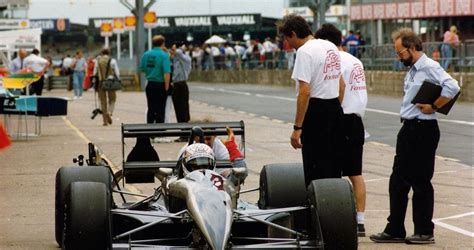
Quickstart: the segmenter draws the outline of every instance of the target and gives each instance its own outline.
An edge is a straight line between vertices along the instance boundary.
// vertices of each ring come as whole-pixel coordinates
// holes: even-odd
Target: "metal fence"
[[[423,43],[423,50],[427,56],[437,61],[442,65],[450,65],[446,68],[451,71],[474,71],[474,40],[468,40],[454,48],[451,56],[445,54],[443,50],[443,42],[429,42]],[[363,63],[365,68],[369,70],[402,70],[404,69],[395,52],[392,44],[386,44],[384,45],[373,45],[359,46],[358,49],[359,54],[358,56]]]
[[[267,53],[263,55],[257,54],[248,54],[244,56],[234,55],[236,56],[205,56],[201,58],[193,58],[193,70],[241,70],[245,69],[258,70],[262,69],[285,70],[292,69],[296,52],[289,53],[282,51],[279,52]],[[448,70],[458,72],[474,72],[474,40],[468,40],[453,49],[452,56],[446,56],[443,52],[442,48],[443,44],[440,42],[427,42],[423,43],[423,51],[430,57],[442,64],[449,64]],[[366,70],[381,70],[398,71],[405,70],[405,68],[396,55],[393,44],[385,44],[383,45],[366,45],[357,47],[357,56],[363,63]],[[123,58],[119,61],[119,65],[125,74],[133,74],[135,71],[135,61],[127,58]]]

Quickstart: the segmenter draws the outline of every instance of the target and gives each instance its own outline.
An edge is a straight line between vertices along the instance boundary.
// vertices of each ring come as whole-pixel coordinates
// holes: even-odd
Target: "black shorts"
[[[354,114],[344,114],[344,133],[345,139],[343,147],[343,153],[344,157],[341,158],[342,172],[342,176],[354,176],[361,175],[362,173],[363,146],[365,139],[365,132],[362,120],[358,115]]]

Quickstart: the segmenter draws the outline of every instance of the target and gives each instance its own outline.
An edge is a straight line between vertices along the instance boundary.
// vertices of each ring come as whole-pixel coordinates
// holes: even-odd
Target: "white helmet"
[[[183,172],[184,176],[195,170],[200,169],[208,169],[213,170],[216,164],[213,150],[207,145],[202,143],[195,143],[186,147],[182,157],[182,164]]]

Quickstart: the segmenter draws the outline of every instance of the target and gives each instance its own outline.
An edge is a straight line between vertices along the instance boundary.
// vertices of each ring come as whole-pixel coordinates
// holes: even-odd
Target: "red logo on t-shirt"
[[[326,57],[323,72],[324,76],[324,80],[331,80],[338,79],[340,76],[340,68],[341,70],[340,63],[340,59],[339,55],[336,51],[332,50],[328,50],[326,54]]]
[[[355,63],[351,72],[349,83],[350,84],[365,82],[365,77],[364,72],[362,67],[359,63]]]

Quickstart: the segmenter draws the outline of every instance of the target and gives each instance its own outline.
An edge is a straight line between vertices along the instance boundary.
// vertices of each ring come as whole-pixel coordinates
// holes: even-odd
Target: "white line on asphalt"
[[[461,214],[443,218],[435,219],[433,219],[433,223],[434,223],[439,226],[443,227],[449,230],[474,238],[474,232],[471,232],[461,228],[451,225],[447,223],[441,222],[443,220],[455,219],[474,215],[474,212],[469,212],[467,213]]]
[[[434,172],[435,175],[439,174],[454,173],[459,172],[461,170],[461,171],[464,169],[460,169],[460,170],[452,170],[444,171]],[[388,177],[383,177],[385,178],[381,178],[365,180],[366,183],[370,182],[374,182],[387,180],[391,179]],[[467,168],[470,170],[473,168]]]
[[[255,94],[256,97],[265,98],[269,98],[283,100],[292,101],[296,101],[296,99],[295,98],[291,98],[276,96],[272,96],[259,94]]]
[[[221,89],[223,88],[217,89],[209,87],[200,87],[198,88],[214,91],[218,91],[227,93],[231,93],[250,96],[252,94],[248,92],[235,91],[231,90]],[[466,125],[470,126],[474,126],[474,122],[463,121],[461,120],[456,120],[438,119],[438,121],[442,122],[458,124]],[[296,98],[291,98],[278,96],[255,94],[256,97],[265,98],[269,98],[281,100],[292,101],[296,101]],[[367,108],[366,107],[366,111],[377,113],[385,114],[399,117],[400,115],[399,113],[382,110]]]
[[[72,123],[67,117],[63,116],[62,117],[63,121],[73,130],[75,131],[77,135],[87,143],[91,142],[84,133],[83,133],[74,125]],[[140,191],[135,186],[131,185],[127,185],[127,189],[132,192],[141,193],[143,193]],[[104,153],[104,159],[112,165],[110,167],[116,171],[114,172],[118,171],[118,169],[112,161],[106,157]]]

